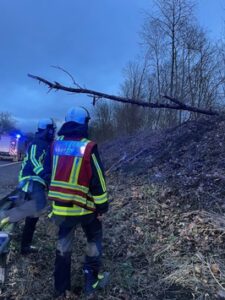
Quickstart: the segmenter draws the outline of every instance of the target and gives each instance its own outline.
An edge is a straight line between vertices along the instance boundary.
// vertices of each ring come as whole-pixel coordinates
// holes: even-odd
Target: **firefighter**
[[[90,119],[88,111],[82,107],[76,107],[70,109],[66,115],[64,123],[58,133],[58,137],[53,144],[52,151],[49,158],[46,160],[52,161],[51,178],[48,197],[52,202],[52,208],[51,217],[58,226],[58,238],[56,250],[54,277],[55,297],[61,296],[65,295],[66,291],[71,289],[71,254],[75,228],[80,224],[87,238],[87,245],[83,268],[85,282],[84,291],[87,296],[92,295],[98,288],[102,288],[108,283],[109,277],[109,272],[100,273],[102,249],[102,226],[101,215],[107,212],[108,208],[108,202],[105,179],[101,162],[96,144],[88,139],[88,123]]]
[[[21,254],[27,254],[37,252],[37,248],[33,247],[31,244],[36,225],[40,214],[46,206],[46,182],[45,173],[43,167],[43,163],[47,152],[54,138],[56,128],[53,119],[44,119],[39,121],[38,125],[38,129],[33,140],[28,147],[27,152],[22,164],[18,179],[19,183],[18,187],[19,193],[19,197],[12,209],[5,211],[2,216],[1,226],[9,222],[12,223],[17,222],[25,218],[25,224],[22,235],[21,246]]]

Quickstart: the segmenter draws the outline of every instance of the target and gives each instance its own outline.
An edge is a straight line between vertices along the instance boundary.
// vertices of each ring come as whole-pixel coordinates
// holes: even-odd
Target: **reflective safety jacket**
[[[52,151],[52,171],[51,180],[49,188],[49,199],[53,201],[53,215],[64,216],[78,216],[90,214],[96,211],[100,213],[108,209],[108,203],[105,180],[104,178],[103,169],[97,149],[97,145],[93,142],[85,138],[73,138],[61,135],[53,144]]]
[[[19,175],[18,182],[19,180],[19,186],[23,191],[27,192],[29,188],[29,182],[32,181],[37,181],[44,185],[46,185],[44,177],[45,174],[43,166],[45,156],[50,146],[50,143],[39,135],[39,131],[35,135],[35,137],[28,147],[25,158],[24,157]]]

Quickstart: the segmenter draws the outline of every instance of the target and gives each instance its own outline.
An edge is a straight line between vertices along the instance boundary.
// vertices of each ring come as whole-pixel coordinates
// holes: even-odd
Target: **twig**
[[[221,288],[221,289],[225,291],[225,289],[217,279],[213,273],[209,264],[207,260],[206,262],[207,266],[210,272],[210,273],[216,282]]]
[[[74,78],[68,71],[63,68],[59,66],[54,66],[52,65],[51,67],[58,69],[62,71],[68,75],[71,79],[74,85],[81,89],[82,87],[76,82]]]
[[[125,163],[129,162],[133,160],[143,153],[144,152],[150,148],[148,147],[146,148],[141,150],[132,156],[127,157],[126,153],[117,163],[112,165],[105,173],[107,175],[109,175],[110,171],[112,170],[116,171],[123,163]]]
[[[94,95],[87,95],[87,96],[92,98],[92,103],[94,107],[95,105],[100,98],[101,100],[101,97],[98,97]]]
[[[106,170],[105,175],[109,175],[110,171],[118,166],[125,160],[127,156],[125,152],[123,156],[116,164],[114,164],[109,168]]]
[[[169,244],[169,245],[165,247],[157,253],[156,252],[153,256],[153,261],[154,261],[160,256],[164,253],[168,251],[168,249],[169,251],[172,246],[172,244]]]
[[[185,104],[184,104],[180,101],[167,95],[161,94],[162,97],[167,99],[171,101],[179,106],[185,106]]]

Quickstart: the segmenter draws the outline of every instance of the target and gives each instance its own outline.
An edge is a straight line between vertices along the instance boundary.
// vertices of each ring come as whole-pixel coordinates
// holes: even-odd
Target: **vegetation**
[[[183,103],[197,107],[207,109],[215,108],[219,109],[223,106],[225,97],[224,91],[225,83],[224,67],[225,69],[224,51],[225,47],[222,41],[211,41],[205,31],[198,23],[195,16],[195,10],[194,2],[189,0],[155,0],[155,10],[149,14],[147,12],[141,32],[141,54],[137,60],[129,62],[124,70],[124,81],[121,86],[121,95],[134,99],[138,99],[151,102],[155,101],[166,102],[161,96],[165,94],[180,100]],[[107,102],[103,103],[100,99],[96,105],[97,114],[96,123],[97,133],[103,138],[107,139],[118,135],[134,132],[145,126],[151,129],[165,128],[183,123],[186,120],[199,118],[199,114],[191,112],[174,111],[166,109],[146,109],[132,105],[126,104],[113,105]],[[110,126],[110,130],[105,130],[105,122]]]
[[[7,133],[17,128],[16,127],[16,125],[15,127],[16,122],[12,117],[10,113],[6,112],[1,112],[0,115],[0,133]]]

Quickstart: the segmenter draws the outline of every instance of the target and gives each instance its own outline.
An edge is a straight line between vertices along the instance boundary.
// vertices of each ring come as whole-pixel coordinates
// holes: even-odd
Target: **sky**
[[[34,131],[39,119],[51,117],[62,122],[67,110],[71,107],[78,104],[90,108],[90,98],[84,95],[72,95],[61,91],[48,93],[47,87],[28,77],[27,73],[38,75],[52,81],[56,81],[71,87],[72,83],[66,74],[51,66],[59,66],[70,72],[79,84],[87,88],[107,93],[118,94],[123,78],[123,70],[128,62],[135,59],[140,52],[140,33],[146,12],[151,13],[153,9],[153,0],[147,0],[10,0],[0,0],[0,112],[10,112],[17,121],[17,126],[24,131]],[[196,15],[199,22],[208,31],[211,38],[220,39],[224,31],[225,9],[225,0],[199,0],[196,9]]]

